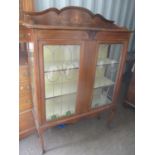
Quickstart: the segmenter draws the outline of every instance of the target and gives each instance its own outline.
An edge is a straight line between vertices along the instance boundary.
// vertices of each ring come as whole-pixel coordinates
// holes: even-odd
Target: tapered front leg
[[[38,129],[39,141],[40,141],[41,149],[42,152],[41,153],[42,155],[47,151],[45,151],[44,138],[43,136],[44,130],[42,130]]]

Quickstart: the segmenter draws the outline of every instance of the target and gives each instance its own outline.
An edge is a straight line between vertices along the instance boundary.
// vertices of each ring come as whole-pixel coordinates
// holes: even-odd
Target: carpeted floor
[[[100,120],[94,118],[82,120],[72,125],[67,125],[64,129],[60,129],[56,127],[46,130],[44,135],[46,144],[46,148],[48,151],[44,155],[134,155],[135,153],[135,114],[133,108],[124,108],[120,99],[118,107],[118,111],[115,120],[114,127],[110,129],[106,126],[106,119],[107,113],[103,113]],[[19,146],[19,151],[20,155],[40,155],[41,150],[37,134],[34,134],[20,141]]]

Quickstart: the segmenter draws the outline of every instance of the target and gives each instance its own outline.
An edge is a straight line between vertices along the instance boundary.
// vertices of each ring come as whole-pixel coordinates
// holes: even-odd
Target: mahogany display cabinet
[[[31,77],[31,84],[34,109],[33,110],[36,126],[40,139],[43,152],[45,152],[43,136],[43,132],[50,127],[75,122],[85,117],[96,116],[105,110],[109,111],[108,121],[111,122],[115,113],[117,98],[119,93],[124,66],[129,42],[130,32],[125,28],[115,25],[113,21],[109,21],[99,14],[95,15],[93,13],[86,9],[78,7],[67,7],[60,10],[53,8],[48,9],[41,12],[24,12],[24,19],[19,23],[24,27],[29,30],[29,35],[31,38],[31,42],[27,42],[27,46],[29,47],[29,66]]]

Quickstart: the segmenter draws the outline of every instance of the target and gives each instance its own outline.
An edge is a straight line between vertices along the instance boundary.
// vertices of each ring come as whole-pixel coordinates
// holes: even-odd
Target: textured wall
[[[92,12],[101,14],[106,18],[112,20],[114,20],[116,24],[127,27],[130,30],[134,30],[135,28],[135,0],[35,0],[35,6],[36,11],[40,11],[46,9],[50,7],[55,7],[59,9],[60,9],[67,6],[79,6],[84,7],[92,11]],[[135,35],[134,32],[131,36],[129,44],[129,51],[134,51],[135,47]]]

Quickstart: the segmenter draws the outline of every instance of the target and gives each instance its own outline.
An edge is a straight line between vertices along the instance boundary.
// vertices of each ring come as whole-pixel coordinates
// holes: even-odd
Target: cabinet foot
[[[43,155],[47,152],[44,150],[43,150],[42,151],[41,155]]]

